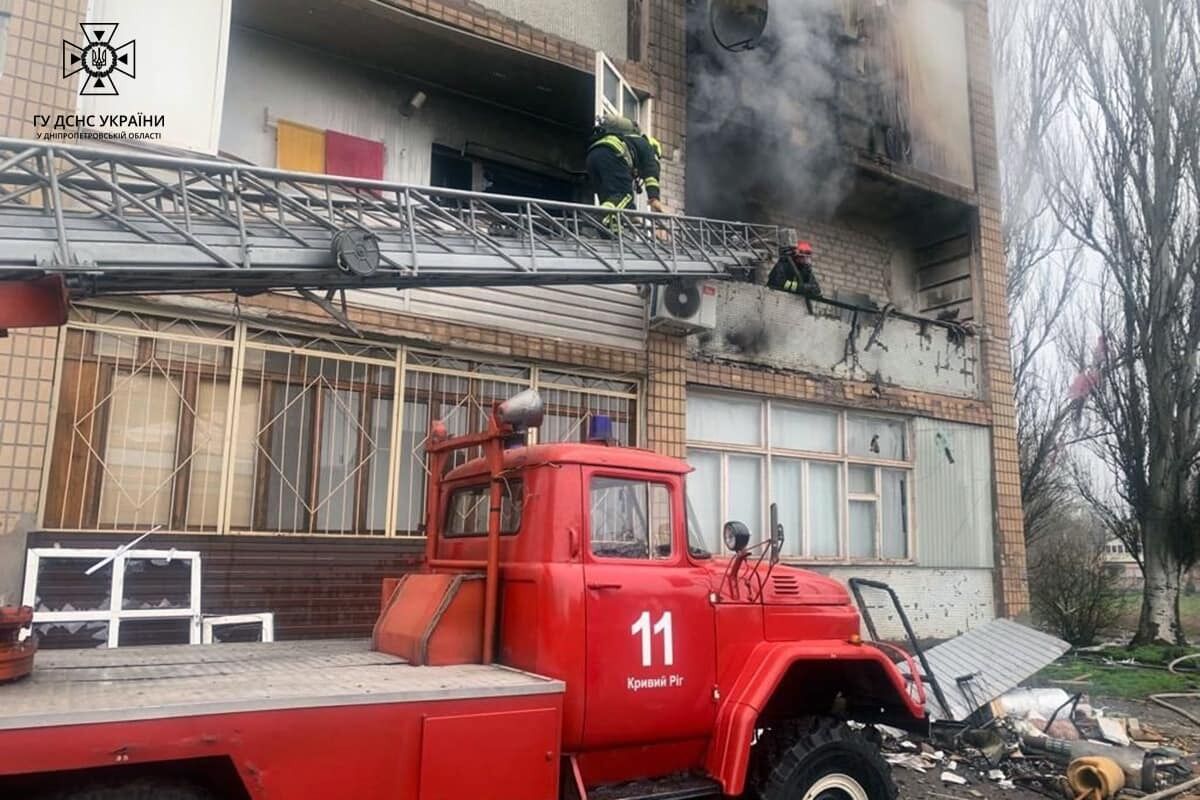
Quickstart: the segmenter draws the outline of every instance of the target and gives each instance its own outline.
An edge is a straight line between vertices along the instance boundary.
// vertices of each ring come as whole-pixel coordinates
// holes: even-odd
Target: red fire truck
[[[426,570],[386,582],[373,640],[155,647],[40,653],[32,676],[0,688],[0,796],[110,800],[233,798],[385,798],[525,800],[755,796],[768,800],[892,800],[896,791],[872,739],[872,722],[918,728],[925,724],[923,686],[895,666],[892,653],[860,639],[858,615],[841,583],[777,562],[782,533],[777,526],[754,547],[745,526],[732,521],[723,528],[731,558],[707,552],[687,512],[684,462],[649,452],[597,443],[523,446],[523,429],[540,421],[541,403],[532,389],[496,407],[488,431],[455,438],[435,429],[429,445]],[[447,472],[448,458],[471,447],[483,454]]]
[[[453,438],[435,429],[429,441],[425,568],[383,584],[380,614],[371,641],[307,641],[40,652],[29,677],[0,686],[0,797],[93,800],[316,800],[533,800],[753,796],[768,800],[891,800],[897,792],[872,740],[875,722],[919,730],[927,724],[920,671],[901,653],[860,639],[860,618],[841,583],[778,562],[783,533],[775,521],[757,544],[737,521],[723,526],[727,554],[708,553],[687,511],[684,461],[597,442],[524,446],[524,433],[543,413],[535,394],[523,394],[495,407],[487,431]],[[614,234],[609,209],[299,173],[150,153],[0,139],[0,329],[63,324],[71,299],[108,294],[299,291],[353,330],[346,308],[331,302],[336,290],[418,286],[676,283],[667,300],[690,314],[696,280],[725,277],[774,259],[785,233],[765,226],[625,211]]]

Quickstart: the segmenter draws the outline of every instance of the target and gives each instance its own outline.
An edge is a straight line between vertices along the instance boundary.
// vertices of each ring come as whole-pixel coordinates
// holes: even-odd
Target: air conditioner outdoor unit
[[[717,284],[711,281],[679,280],[669,284],[652,286],[650,297],[650,329],[684,335],[716,329]]]

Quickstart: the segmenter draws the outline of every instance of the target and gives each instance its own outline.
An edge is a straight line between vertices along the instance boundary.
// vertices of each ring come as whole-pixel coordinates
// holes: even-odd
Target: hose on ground
[[[1138,800],[1163,800],[1181,793],[1200,784],[1200,776],[1155,793],[1145,795]]]
[[[1167,702],[1168,699],[1180,699],[1185,698],[1196,699],[1200,699],[1200,692],[1192,692],[1188,693],[1162,693],[1150,695],[1148,699],[1158,705],[1174,712],[1186,718],[1200,727],[1200,718],[1190,712],[1171,703]]]
[[[1182,662],[1200,658],[1200,652],[1196,652],[1179,657],[1170,662],[1167,666],[1167,670],[1173,674],[1181,674],[1175,667]]]

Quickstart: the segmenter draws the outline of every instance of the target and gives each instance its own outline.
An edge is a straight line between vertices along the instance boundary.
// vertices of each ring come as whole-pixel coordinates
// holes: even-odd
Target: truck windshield
[[[694,558],[706,559],[712,557],[712,553],[707,548],[704,543],[708,537],[702,528],[695,513],[690,499],[685,496],[686,512],[686,523],[688,547],[689,554]]]

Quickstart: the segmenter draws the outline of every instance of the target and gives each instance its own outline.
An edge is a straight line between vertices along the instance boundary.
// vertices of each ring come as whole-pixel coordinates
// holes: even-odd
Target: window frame
[[[469,532],[451,533],[449,524],[454,498],[462,492],[478,490],[482,492],[479,502],[490,502],[490,482],[472,481],[448,488],[442,505],[439,529],[441,540],[466,540],[484,538],[488,535],[488,530]],[[505,502],[505,495],[517,498],[515,506],[510,502],[510,507],[515,509],[517,518],[515,527],[508,531],[501,525],[500,536],[510,538],[519,535],[524,523],[524,510],[525,496],[524,481],[520,478],[504,479],[505,486],[502,492],[502,509]],[[501,517],[503,523],[504,514],[502,510]]]
[[[595,56],[594,83],[594,114],[597,119],[607,112],[612,112],[636,121],[642,133],[650,136],[654,135],[653,117],[653,98],[639,93],[612,61],[603,51],[596,51]],[[615,77],[619,103],[615,104],[610,101],[605,94],[608,73]],[[644,195],[635,195],[634,208],[645,211],[647,202]],[[630,97],[637,103],[636,116],[631,116],[625,109],[626,101]],[[592,203],[598,203],[598,198],[592,196]]]
[[[720,524],[728,519],[729,455],[755,456],[761,459],[760,520],[748,522],[753,536],[764,530],[768,507],[776,496],[773,462],[776,458],[798,461],[802,469],[800,553],[783,557],[790,562],[820,564],[916,564],[915,495],[915,435],[911,417],[811,403],[796,402],[783,398],[689,387],[689,396],[700,395],[710,400],[756,401],[759,407],[758,432],[760,445],[740,445],[686,437],[687,453],[700,452],[714,454],[720,458]],[[809,498],[809,464],[816,462],[839,465],[837,556],[814,556],[808,520]],[[800,450],[775,445],[771,438],[773,409],[777,406],[834,414],[837,427],[837,453]],[[850,455],[848,444],[848,420],[851,416],[903,424],[904,459],[896,459]],[[883,557],[882,475],[889,469],[904,472],[906,481],[905,513],[902,519],[905,531],[905,558]],[[875,509],[875,533],[873,558],[850,556],[850,506],[852,502],[873,502]],[[852,466],[874,468],[874,494],[851,493],[849,479]],[[794,536],[795,532],[785,531],[785,535]]]
[[[584,489],[582,498],[585,526],[584,534],[586,561],[594,564],[662,567],[677,566],[681,559],[681,550],[686,553],[686,542],[681,549],[679,538],[680,525],[678,508],[682,489],[682,481],[672,476],[665,476],[660,473],[651,473],[603,468],[585,468],[580,479]],[[592,515],[591,498],[592,484],[595,479],[617,480],[661,486],[667,488],[670,513],[670,526],[671,554],[665,558],[655,558],[649,555],[645,558],[637,558],[599,555],[592,548]],[[648,529],[647,537],[650,544],[651,533]],[[647,491],[647,504],[649,508],[650,496]]]

